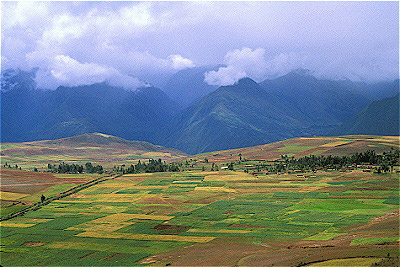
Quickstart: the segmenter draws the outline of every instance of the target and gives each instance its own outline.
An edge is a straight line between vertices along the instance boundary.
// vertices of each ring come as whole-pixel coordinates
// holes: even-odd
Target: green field
[[[196,257],[192,257],[191,263],[186,253],[197,253],[210,246],[218,244],[220,261],[225,257],[228,265],[229,245],[238,243],[257,252],[252,257],[242,254],[237,260],[245,265],[253,265],[264,255],[277,252],[282,253],[291,246],[300,251],[309,251],[300,246],[339,246],[349,248],[350,257],[358,252],[371,257],[378,261],[389,253],[394,257],[398,251],[398,200],[397,202],[399,179],[396,173],[381,174],[365,173],[355,171],[346,173],[330,172],[316,172],[303,181],[296,181],[296,175],[260,175],[256,177],[242,172],[189,172],[142,174],[127,175],[95,185],[70,196],[52,202],[36,211],[28,212],[24,216],[1,222],[1,266],[31,265],[66,265],[85,266],[108,265],[164,265],[168,263],[180,265],[196,265]],[[304,262],[308,256],[298,256]],[[219,265],[218,260],[209,264]],[[380,247],[375,244],[385,242]]]

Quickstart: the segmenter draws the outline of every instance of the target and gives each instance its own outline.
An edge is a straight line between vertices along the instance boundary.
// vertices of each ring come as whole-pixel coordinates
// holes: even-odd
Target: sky
[[[372,82],[399,79],[399,2],[391,2],[97,2],[3,2],[2,7],[1,69],[16,68],[27,70],[37,67],[36,81],[39,88],[54,89],[61,85],[74,86],[107,81],[113,85],[128,88],[135,88],[151,84],[161,87],[166,79],[179,70],[198,66],[224,64],[219,69],[204,73],[204,82],[214,85],[229,85],[244,77],[249,77],[257,81],[281,76],[297,68],[308,68],[316,77]]]

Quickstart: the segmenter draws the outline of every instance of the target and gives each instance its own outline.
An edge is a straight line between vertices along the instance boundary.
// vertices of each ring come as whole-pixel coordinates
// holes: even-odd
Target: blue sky
[[[2,2],[2,68],[18,68],[27,69],[39,67],[36,79],[39,87],[53,89],[60,85],[72,86],[107,81],[115,85],[134,88],[150,82],[160,87],[164,78],[182,69],[205,65],[226,64],[217,71],[205,73],[205,82],[220,85],[231,84],[245,75],[258,81],[283,75],[296,68],[309,68],[316,76],[333,79],[346,78],[357,81],[378,81],[398,78],[399,50],[399,12],[398,2]]]

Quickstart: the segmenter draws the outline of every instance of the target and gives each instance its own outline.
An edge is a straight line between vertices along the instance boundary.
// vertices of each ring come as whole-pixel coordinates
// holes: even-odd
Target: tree
[[[234,170],[233,165],[233,163],[232,162],[228,164],[228,169],[233,171]]]
[[[38,172],[38,170],[35,166],[34,168],[34,172]]]

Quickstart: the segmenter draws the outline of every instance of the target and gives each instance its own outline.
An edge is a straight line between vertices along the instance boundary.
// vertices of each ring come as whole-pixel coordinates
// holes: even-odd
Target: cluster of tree
[[[213,162],[210,170],[211,171],[218,171],[219,166],[214,163]]]
[[[16,164],[14,166],[10,165],[6,162],[5,163],[3,166],[5,168],[10,168],[22,170],[23,169]]]
[[[103,167],[100,165],[94,166],[89,162],[84,165],[84,166],[76,164],[71,164],[65,163],[63,162],[57,166],[52,164],[48,164],[48,168],[51,172],[60,173],[84,173],[82,172],[91,173],[103,173]]]
[[[399,161],[400,151],[391,149],[389,152],[385,152],[382,154],[377,154],[372,150],[365,151],[367,152],[356,153],[350,156],[334,156],[330,155],[326,156],[317,156],[313,155],[307,156],[297,159],[293,157],[281,156],[281,160],[275,167],[276,171],[281,171],[285,169],[316,170],[314,169],[327,168],[340,169],[352,165],[372,165],[376,166],[378,172],[384,172],[391,171],[395,165],[399,165]]]
[[[312,171],[320,169],[332,169],[339,170],[343,168],[356,167],[360,165],[366,166],[379,173],[393,171],[393,166],[400,166],[400,150],[394,149],[392,148],[389,152],[385,152],[381,154],[376,154],[374,150],[369,150],[365,152],[358,153],[348,156],[334,156],[330,155],[326,156],[314,156],[316,155],[305,156],[298,159],[286,155],[282,155],[280,159],[273,162],[260,162],[250,169],[258,172],[265,171],[275,173],[298,170],[303,171]],[[232,162],[227,165],[229,170],[233,170],[233,164],[242,164],[241,160],[236,162]],[[243,171],[249,172],[248,167]]]
[[[161,159],[156,160],[152,159],[149,159],[148,163],[143,162],[143,163],[139,160],[137,164],[128,166],[128,167],[124,165],[119,166],[115,166],[113,169],[114,171],[124,173],[122,174],[131,173],[144,173],[165,172],[179,172],[180,170],[179,165],[174,163],[166,164],[166,161],[162,162]]]

